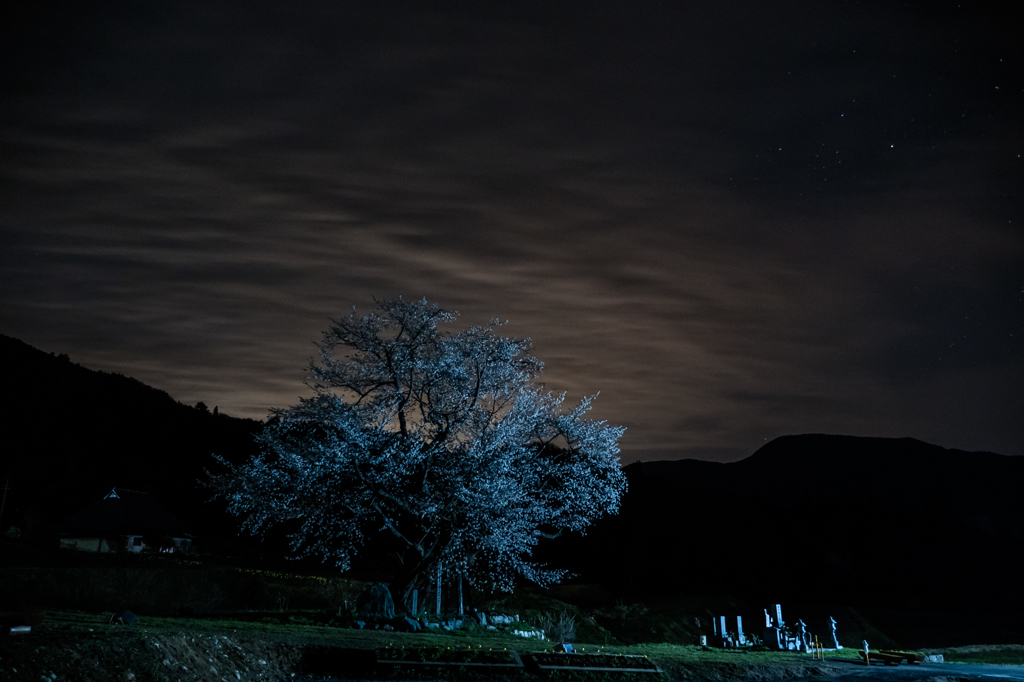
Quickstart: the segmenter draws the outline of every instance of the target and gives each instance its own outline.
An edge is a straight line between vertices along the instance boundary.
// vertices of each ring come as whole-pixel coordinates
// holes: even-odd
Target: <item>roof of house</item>
[[[60,525],[59,530],[64,534],[74,535],[91,534],[105,535],[110,534],[141,534],[154,532],[181,537],[192,537],[186,525],[175,517],[146,493],[118,488],[113,488],[105,497],[68,518]]]

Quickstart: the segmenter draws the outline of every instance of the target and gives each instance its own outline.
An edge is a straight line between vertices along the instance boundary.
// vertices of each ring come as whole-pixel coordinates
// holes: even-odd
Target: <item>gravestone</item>
[[[797,624],[798,631],[797,638],[797,650],[805,650],[809,649],[808,635],[805,623],[800,619],[798,619]]]
[[[719,634],[722,638],[724,642],[728,640],[728,632],[726,626],[726,617],[721,615],[718,619],[718,628]]]
[[[481,611],[477,613],[478,621],[481,626],[487,626],[487,617],[485,612]]]
[[[357,613],[364,618],[378,618],[391,620],[395,617],[393,600],[387,586],[382,583],[374,583],[362,593],[357,601]]]
[[[794,645],[791,638],[787,636],[784,630],[785,624],[782,618],[781,604],[774,604],[771,615],[767,609],[764,610],[766,622],[766,626],[764,632],[764,645],[770,648],[782,650],[787,650],[792,649]]]
[[[742,616],[736,615],[736,622],[737,644],[742,646],[746,644],[745,635],[744,637],[742,622]]]
[[[844,648],[838,643],[836,632],[837,621],[831,616],[829,618],[830,622],[832,643],[833,647],[837,650]]]

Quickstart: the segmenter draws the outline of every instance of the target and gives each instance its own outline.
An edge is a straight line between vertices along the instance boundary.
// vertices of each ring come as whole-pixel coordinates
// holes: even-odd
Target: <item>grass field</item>
[[[331,627],[293,622],[277,622],[207,618],[185,618],[142,616],[133,628],[140,632],[197,633],[247,638],[264,637],[277,642],[295,645],[323,645],[349,649],[377,649],[390,647],[443,646],[455,648],[512,649],[523,652],[538,651],[555,652],[557,643],[544,640],[527,639],[470,625],[462,630],[413,633]],[[647,643],[630,645],[577,642],[574,650],[583,653],[612,653],[647,656],[657,661],[744,663],[804,663],[814,660],[807,653],[708,648],[692,645]],[[50,611],[40,631],[51,633],[122,632],[125,627],[109,625],[109,615],[74,611]],[[859,660],[859,651],[846,647],[844,650],[825,652],[826,658],[834,660]]]
[[[206,668],[230,671],[235,680],[284,679],[303,674],[312,652],[357,652],[372,663],[375,649],[423,647],[473,651],[553,652],[556,643],[487,630],[470,618],[462,630],[413,633],[353,628],[355,599],[368,583],[339,577],[238,567],[209,561],[156,557],[111,557],[62,554],[58,566],[0,568],[0,602],[6,609],[29,610],[46,615],[30,637],[0,639],[0,679],[37,681],[50,673],[85,682],[179,679],[171,671],[185,670],[202,682],[224,679],[223,675],[197,671]],[[731,598],[676,597],[649,604],[621,600],[592,586],[568,585],[549,590],[527,587],[508,595],[478,596],[478,607],[490,614],[516,614],[522,623],[550,632],[559,618],[573,621],[575,651],[644,656],[661,668],[669,679],[728,679],[754,667],[764,680],[809,677],[830,666],[861,659],[859,647],[827,652],[824,663],[804,653],[704,648],[693,644],[715,615],[743,612],[744,605]],[[870,641],[873,649],[893,649],[899,646],[853,608],[833,607],[802,607],[808,621],[833,613],[849,642]],[[1024,664],[1024,645],[930,649],[952,663]],[[132,628],[110,624],[111,614],[126,607],[139,616]]]
[[[1007,665],[1024,665],[1024,645],[980,645],[976,646],[957,647],[938,650],[926,650],[930,653],[942,653],[945,662],[956,663],[977,663]]]
[[[353,653],[363,651],[372,668],[373,650],[425,648],[472,652],[555,652],[555,643],[490,631],[474,625],[451,632],[434,630],[417,633],[335,627],[314,623],[317,612],[290,612],[256,618],[139,616],[134,627],[111,624],[109,613],[51,609],[31,636],[0,640],[0,679],[21,682],[55,674],[58,678],[95,682],[150,679],[156,682],[176,680],[175,671],[192,671],[193,679],[209,682],[223,679],[224,669],[240,680],[301,678],[308,673],[309,652],[334,652],[335,661],[353,660]],[[804,653],[737,649],[709,649],[698,646],[663,643],[609,644],[580,641],[574,645],[577,652],[644,656],[665,672],[658,679],[725,679],[756,670],[761,679],[796,679],[824,673],[828,668],[860,659],[860,650],[853,648],[827,652],[821,662]],[[969,647],[929,651],[943,654],[947,662],[1024,664],[1024,645]],[[368,669],[364,677],[385,678],[390,674]],[[603,680],[602,674],[578,674],[579,679]],[[536,679],[525,672],[518,676],[524,680]]]

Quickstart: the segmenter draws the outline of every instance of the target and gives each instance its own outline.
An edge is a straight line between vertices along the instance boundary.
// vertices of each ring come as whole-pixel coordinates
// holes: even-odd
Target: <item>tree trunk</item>
[[[419,559],[399,572],[392,580],[389,587],[396,604],[400,604],[407,612],[411,614],[412,602],[412,591],[418,588],[420,596],[421,609],[426,605],[426,597],[430,583],[430,575],[429,570],[434,562],[431,555],[419,558]]]

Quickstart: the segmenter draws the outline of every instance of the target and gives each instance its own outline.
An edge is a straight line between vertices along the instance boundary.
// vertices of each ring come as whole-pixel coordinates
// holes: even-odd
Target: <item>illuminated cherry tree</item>
[[[262,452],[241,466],[227,464],[229,472],[211,479],[218,494],[227,500],[229,511],[244,518],[243,527],[257,535],[276,523],[294,528],[289,541],[298,556],[316,556],[345,570],[369,535],[382,532],[392,535],[407,557],[392,584],[407,601],[413,587],[423,586],[438,566],[473,583],[509,589],[518,576],[545,585],[560,579],[564,572],[530,561],[538,540],[569,530],[581,531],[605,513],[616,513],[627,482],[619,467],[618,442],[624,428],[586,418],[591,398],[566,410],[563,396],[547,392],[534,383],[542,368],[528,339],[503,338],[496,333],[499,322],[455,332],[445,330],[458,316],[425,301],[409,302],[399,298],[379,302],[375,313],[334,320],[319,345],[320,357],[310,365],[315,395],[290,408],[275,410],[259,438]]]

